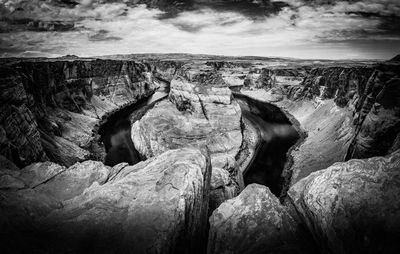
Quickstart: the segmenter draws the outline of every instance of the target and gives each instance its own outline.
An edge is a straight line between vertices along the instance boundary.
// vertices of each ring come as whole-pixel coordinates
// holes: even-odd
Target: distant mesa
[[[61,57],[63,59],[79,59],[79,56],[68,54]]]

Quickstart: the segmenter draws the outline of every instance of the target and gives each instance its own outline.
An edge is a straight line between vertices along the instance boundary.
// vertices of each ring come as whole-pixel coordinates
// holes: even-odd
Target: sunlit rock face
[[[0,211],[1,233],[4,237],[0,240],[4,253],[34,251],[40,252],[75,253],[89,252],[108,253],[198,253],[205,249],[208,199],[211,168],[208,160],[200,151],[192,149],[172,150],[134,166],[120,164],[112,168],[105,166],[100,162],[88,161],[66,168],[53,163],[38,163],[18,171],[9,171],[1,170],[2,177],[8,175],[18,188],[5,188],[0,180],[1,207]]]
[[[26,61],[1,67],[1,87],[0,142],[1,152],[20,166],[28,165],[30,163],[47,159],[69,166],[76,162],[91,158],[101,159],[103,151],[96,143],[96,130],[101,122],[108,114],[151,94],[158,86],[153,82],[150,69],[146,65],[128,61],[90,60],[57,61],[46,60],[42,61]]]
[[[213,169],[212,184],[213,189],[220,189],[217,196],[224,195],[215,199],[222,200],[232,197],[237,193],[239,187],[236,179],[237,171],[235,164],[235,157],[239,151],[242,141],[242,133],[240,125],[241,115],[240,107],[232,98],[231,92],[220,75],[212,70],[184,69],[179,72],[172,81],[168,100],[160,102],[145,114],[141,120],[134,123],[131,131],[133,143],[138,151],[147,158],[153,157],[167,150],[188,146],[201,148],[205,146],[209,150]]]
[[[399,249],[400,206],[400,170],[400,150],[386,157],[376,157],[364,160],[355,159],[342,163],[337,163],[326,169],[314,173],[296,183],[289,191],[289,198],[296,208],[312,233],[322,251],[332,253],[358,253],[362,252],[381,253],[396,253]]]

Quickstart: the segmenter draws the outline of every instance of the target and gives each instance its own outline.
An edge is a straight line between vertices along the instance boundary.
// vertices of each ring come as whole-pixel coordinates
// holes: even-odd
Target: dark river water
[[[140,100],[136,103],[121,110],[109,117],[108,121],[100,127],[99,134],[101,135],[101,139],[105,146],[106,151],[105,164],[109,166],[113,166],[125,161],[131,165],[136,164],[142,160],[141,156],[135,148],[131,138],[131,126],[135,120],[139,120],[144,113],[154,105],[158,101],[168,96],[168,89],[166,86],[159,88],[151,97]]]
[[[257,101],[245,96],[237,95],[237,98],[242,110],[243,117],[248,119],[258,130],[262,139],[259,146],[257,147],[256,154],[252,162],[244,172],[244,181],[245,185],[256,183],[268,186],[272,193],[279,197],[281,193],[284,182],[282,174],[287,158],[287,152],[297,141],[301,137],[292,125],[284,113],[277,107],[271,104]]]

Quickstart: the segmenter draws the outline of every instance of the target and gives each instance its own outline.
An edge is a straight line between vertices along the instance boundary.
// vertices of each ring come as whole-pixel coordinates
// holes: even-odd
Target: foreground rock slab
[[[103,253],[198,253],[204,249],[206,237],[207,214],[211,169],[209,160],[199,151],[194,149],[181,149],[169,151],[153,158],[135,165],[119,164],[113,168],[107,167],[98,162],[89,162],[79,163],[67,169],[59,169],[51,164],[47,164],[58,173],[51,174],[51,172],[37,176],[35,183],[41,183],[37,187],[17,190],[9,189],[0,191],[0,220],[3,250],[10,253],[31,251],[54,253],[84,253],[88,252]],[[32,175],[40,164],[26,170]],[[70,187],[78,186],[79,191],[70,191]],[[43,183],[45,174],[52,177]],[[12,175],[18,180],[19,175]],[[30,181],[27,185],[32,186]]]
[[[310,253],[304,249],[308,243],[305,237],[305,233],[300,231],[299,223],[292,216],[287,208],[280,204],[279,200],[273,195],[267,187],[256,184],[251,184],[246,187],[240,195],[233,199],[226,201],[215,210],[210,218],[210,225],[208,251],[209,254],[216,253],[299,253]]]
[[[312,233],[321,250],[327,253],[397,253],[400,248],[400,155],[400,149],[387,157],[376,157],[366,160],[351,160],[347,162],[335,164],[325,170],[318,171],[299,181],[289,191],[289,197]]]

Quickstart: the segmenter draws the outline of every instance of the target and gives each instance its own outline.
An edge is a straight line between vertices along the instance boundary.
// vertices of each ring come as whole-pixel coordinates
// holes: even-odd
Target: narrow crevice
[[[203,114],[208,121],[209,119],[206,112],[204,104],[201,98],[199,97],[201,96],[198,96],[200,105],[202,110]]]

